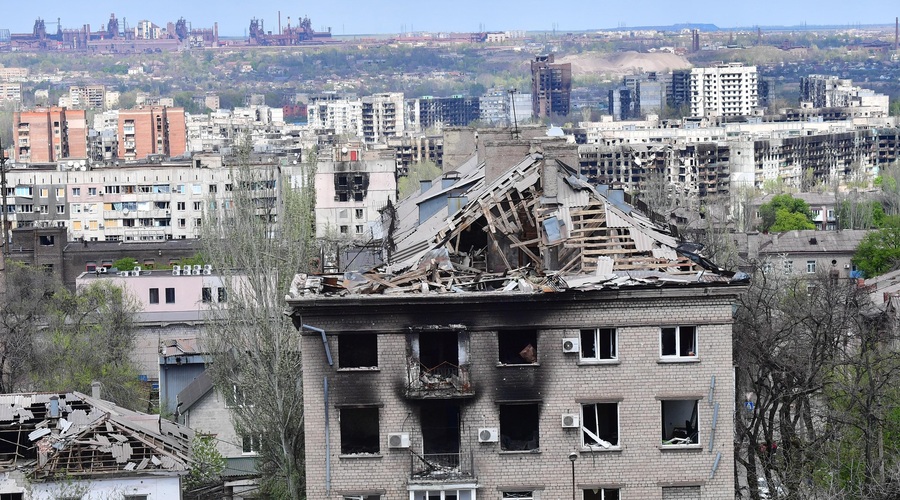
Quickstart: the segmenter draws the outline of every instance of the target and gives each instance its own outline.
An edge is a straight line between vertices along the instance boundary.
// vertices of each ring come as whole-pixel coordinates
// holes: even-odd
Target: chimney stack
[[[101,397],[101,383],[98,381],[93,381],[91,385],[91,396],[95,399],[100,399]]]

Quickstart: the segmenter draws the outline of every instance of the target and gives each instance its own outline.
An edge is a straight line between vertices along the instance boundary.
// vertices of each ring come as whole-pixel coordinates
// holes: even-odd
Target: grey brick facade
[[[325,330],[335,366],[328,365],[321,335],[306,330],[302,340],[305,411],[307,498],[339,499],[352,495],[381,495],[382,499],[420,499],[413,490],[455,488],[474,491],[478,498],[501,499],[504,492],[532,491],[541,500],[572,498],[572,452],[576,453],[574,483],[581,500],[583,490],[617,489],[621,499],[733,498],[733,438],[732,301],[743,287],[698,285],[557,293],[473,293],[390,296],[321,297],[292,301],[296,321]],[[442,393],[410,389],[417,381],[431,335],[457,334],[459,372],[454,388]],[[458,436],[459,474],[412,475],[423,468],[426,441],[435,437],[435,412],[458,407]],[[580,408],[595,403],[616,404],[618,426],[613,447],[583,446],[581,429],[562,427],[562,414],[576,414],[587,425]],[[663,445],[663,406],[667,400],[696,401],[696,443]],[[583,329],[616,328],[616,359],[586,362],[579,352],[563,352],[563,338],[578,338]],[[378,452],[341,454],[343,441],[360,432],[354,422],[339,421],[354,408],[377,408]],[[503,451],[509,439],[502,436],[498,442],[479,442],[479,429],[498,429],[501,435],[536,407],[538,432],[524,451]],[[661,355],[661,327],[694,325],[697,334],[689,356],[664,359]],[[364,345],[362,334],[377,335],[377,368],[341,368],[341,347]],[[500,364],[498,331],[507,339],[535,340],[535,363]],[[408,434],[409,448],[389,448],[388,434]]]

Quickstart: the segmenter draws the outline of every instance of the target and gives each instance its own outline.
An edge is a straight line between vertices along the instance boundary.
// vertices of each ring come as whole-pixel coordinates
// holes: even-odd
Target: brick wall
[[[418,298],[391,305],[386,298],[345,300],[318,299],[314,307],[297,309],[305,323],[327,330],[334,360],[338,359],[341,342],[352,342],[352,333],[367,332],[378,333],[378,370],[341,371],[327,365],[320,336],[305,335],[303,346],[308,498],[340,498],[342,494],[364,491],[383,491],[389,499],[408,497],[410,451],[387,448],[387,433],[409,432],[412,452],[422,453],[421,402],[405,398],[406,370],[411,326],[461,324],[469,331],[468,356],[474,397],[461,399],[461,446],[464,454],[471,448],[480,498],[500,498],[500,491],[541,489],[543,499],[570,498],[572,477],[569,453],[576,450],[575,484],[579,488],[619,487],[623,499],[662,499],[663,487],[691,484],[707,498],[733,497],[732,436],[733,380],[731,346],[731,292],[703,293],[657,290],[637,293],[509,295],[511,301],[484,294],[484,302]],[[478,443],[477,432],[480,427],[499,427],[500,401],[539,401],[539,449],[535,452],[503,452],[499,443]],[[562,413],[579,413],[581,403],[612,399],[619,403],[619,448],[594,452],[581,447],[581,430],[561,428]],[[374,456],[340,456],[340,406],[355,404],[379,405],[380,454]],[[661,450],[661,400],[675,398],[699,399],[699,445]],[[578,354],[562,352],[562,338],[578,336],[581,328],[610,327],[618,328],[618,362],[613,364],[580,364]],[[498,328],[537,328],[537,365],[498,366]],[[687,363],[660,363],[660,329],[661,325],[698,325],[698,361]],[[325,493],[325,376],[328,380],[331,481],[330,496]],[[720,403],[715,440],[710,448],[713,403]],[[708,479],[717,453],[723,454],[714,478]],[[711,401],[709,397],[711,376],[717,377]]]

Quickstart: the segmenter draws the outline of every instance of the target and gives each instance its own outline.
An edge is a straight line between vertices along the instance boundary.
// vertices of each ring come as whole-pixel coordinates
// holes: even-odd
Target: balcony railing
[[[438,480],[451,480],[475,477],[471,447],[467,450],[456,453],[428,454],[419,454],[410,450],[410,479],[415,480],[431,481]]]
[[[411,398],[443,398],[470,397],[474,396],[474,389],[471,385],[469,378],[469,366],[458,366],[446,361],[442,362],[436,366],[430,367],[424,365],[415,360],[408,371],[407,396]]]

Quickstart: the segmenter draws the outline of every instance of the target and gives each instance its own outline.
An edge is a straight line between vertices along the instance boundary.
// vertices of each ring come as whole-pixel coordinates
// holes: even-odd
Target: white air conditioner
[[[132,269],[139,274],[142,270],[143,269],[139,266],[136,266]]]
[[[578,414],[570,414],[562,414],[561,419],[561,426],[564,428],[578,428],[580,425],[580,419]]]
[[[97,270],[100,274],[104,274],[108,273],[108,269],[104,266],[101,266],[97,268]]]
[[[579,352],[580,339],[576,337],[571,338],[563,338],[562,349],[564,353],[575,353]]]
[[[193,271],[195,275],[197,275],[201,274],[202,268],[202,266],[200,265],[194,265],[193,267]]]
[[[850,264],[845,264],[844,268],[846,269],[850,269],[851,265],[850,267]]]
[[[497,428],[480,428],[478,432],[478,441],[482,443],[499,442],[499,432]]]
[[[182,266],[175,264],[172,266],[173,274],[174,275],[178,275],[174,273],[176,272],[180,275],[181,267]]]
[[[130,272],[128,271],[119,271],[118,274],[119,277],[126,277],[130,275]]]
[[[211,275],[212,273],[212,269],[213,269],[212,265],[208,264],[205,264],[203,268],[203,274],[206,275]]]
[[[388,433],[388,447],[396,449],[405,449],[410,447],[409,433]]]
[[[133,276],[140,276],[140,271],[138,270],[132,270],[131,272],[130,270],[130,275]]]

